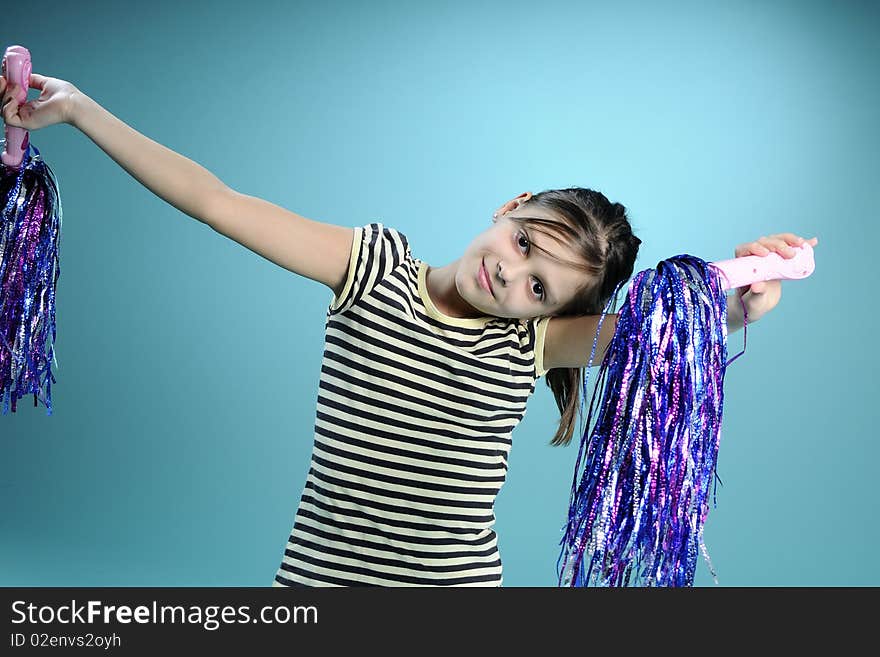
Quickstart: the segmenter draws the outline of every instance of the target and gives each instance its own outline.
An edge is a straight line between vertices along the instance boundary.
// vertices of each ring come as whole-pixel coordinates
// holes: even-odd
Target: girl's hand
[[[742,257],[752,255],[765,256],[772,252],[776,252],[783,258],[792,258],[796,253],[794,248],[808,242],[813,248],[819,243],[816,237],[807,240],[791,233],[782,233],[768,236],[763,236],[756,241],[739,245],[735,250],[735,257]],[[736,294],[740,296],[745,304],[750,323],[757,320],[776,306],[781,298],[781,280],[771,280],[758,282],[736,289]]]
[[[0,75],[0,94],[2,94],[2,108],[0,116],[7,126],[26,129],[30,131],[60,123],[70,123],[72,97],[78,90],[73,84],[60,79],[47,77],[37,74],[31,74],[29,82],[31,88],[38,89],[42,92],[39,97],[31,101],[18,103],[18,96],[25,100],[28,92],[13,82],[9,82]]]

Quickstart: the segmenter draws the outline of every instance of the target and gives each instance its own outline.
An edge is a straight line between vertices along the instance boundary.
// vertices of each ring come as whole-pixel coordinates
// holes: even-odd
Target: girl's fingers
[[[808,239],[806,239],[798,235],[791,233],[782,233],[771,237],[783,239],[789,246],[799,247],[808,242],[811,246],[815,246],[819,240],[815,237]]]
[[[759,240],[763,245],[769,249],[784,248],[788,246],[787,242],[783,238],[776,236],[771,236],[767,237],[763,237]]]
[[[758,255],[763,256],[770,252],[759,242],[756,241],[739,245],[735,248],[735,257],[743,257],[751,255]]]
[[[748,253],[756,255],[767,255],[770,251],[769,247],[764,243],[767,238],[763,237],[758,240],[747,245],[749,249]]]
[[[32,73],[28,81],[28,87],[31,89],[43,90],[46,83],[49,79],[45,76],[36,73]],[[4,93],[8,86],[10,92],[14,91],[17,85],[14,83],[10,83],[4,76],[0,75],[0,94]]]
[[[793,246],[797,246],[801,244],[805,241],[802,237],[789,232],[790,233],[785,233],[777,234],[771,237],[778,238],[784,240],[788,244]]]
[[[806,243],[815,246],[818,242],[817,238],[805,239],[793,233],[782,233],[769,236],[762,236],[756,241],[739,245],[735,250],[735,257],[740,257],[752,255],[766,256],[774,252],[785,258],[792,258],[798,253],[797,249]]]
[[[788,258],[794,257],[797,253],[796,249],[789,245],[790,243],[784,236],[771,236],[769,237],[763,237],[758,241],[770,251],[778,252],[781,256]],[[785,234],[790,236],[791,243],[797,246],[797,240],[796,236],[789,234]]]

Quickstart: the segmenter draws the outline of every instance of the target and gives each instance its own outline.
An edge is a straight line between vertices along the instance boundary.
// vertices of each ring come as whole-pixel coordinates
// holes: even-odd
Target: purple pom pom
[[[47,415],[51,415],[51,383],[55,381],[51,371],[54,355],[53,346],[55,338],[55,290],[59,274],[58,255],[61,226],[61,212],[57,182],[53,173],[41,158],[38,150],[31,144],[19,169],[0,165],[0,201],[3,205],[0,217],[0,397],[3,401],[3,414],[16,411],[16,401],[27,394],[34,394],[34,407],[39,399],[47,406]]]
[[[598,411],[592,431],[584,431],[576,464],[568,518],[556,571],[560,586],[692,586],[698,553],[701,549],[712,571],[703,540],[703,525],[707,516],[710,485],[714,483],[723,405],[723,384],[727,361],[726,297],[718,273],[706,262],[687,254],[660,262],[656,270],[645,270],[635,275],[618,315],[618,323],[600,370],[587,417],[587,430]]]

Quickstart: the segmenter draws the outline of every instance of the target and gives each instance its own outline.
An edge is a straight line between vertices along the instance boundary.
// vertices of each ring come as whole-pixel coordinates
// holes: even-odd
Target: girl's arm
[[[354,236],[354,229],[309,219],[265,200],[238,192],[228,187],[213,174],[193,161],[150,139],[136,131],[77,89],[71,96],[67,121],[83,132],[125,170],[156,195],[186,214],[270,261],[292,272],[324,284],[337,295],[341,292],[349,270]]]
[[[152,192],[182,212],[199,221],[206,222],[206,213],[210,200],[227,187],[215,175],[191,160],[141,134],[116,117],[88,96],[78,90],[70,97],[69,123],[80,130],[132,176]]]
[[[543,365],[545,370],[557,368],[586,368],[593,345],[600,315],[586,315],[569,317],[551,317],[547,325],[544,342]],[[618,314],[608,313],[605,317],[596,345],[596,349],[592,363],[594,367],[600,366],[616,330]],[[741,304],[736,294],[727,297],[727,320],[728,334],[743,328]]]
[[[544,340],[543,365],[545,370],[560,368],[583,368],[587,366],[601,315],[585,315],[581,316],[552,317],[548,320]],[[600,367],[606,351],[615,333],[618,317],[617,313],[607,313],[603,321],[592,362],[593,367]]]

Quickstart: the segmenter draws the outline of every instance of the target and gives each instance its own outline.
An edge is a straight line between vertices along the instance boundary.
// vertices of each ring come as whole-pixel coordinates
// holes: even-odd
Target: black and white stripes
[[[356,228],[345,289],[328,307],[311,465],[283,559],[275,577],[275,585],[343,586],[502,585],[502,570],[495,532],[494,501],[506,477],[512,431],[522,418],[539,374],[546,322],[487,317],[472,319],[453,318],[440,313],[428,297],[425,281],[427,264],[412,257],[405,235],[375,222]]]

